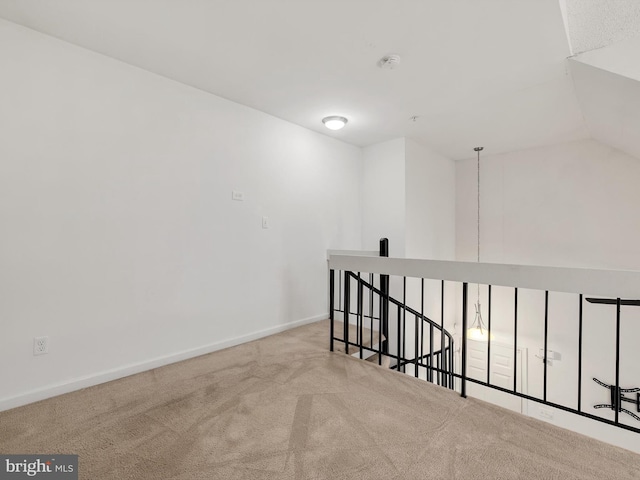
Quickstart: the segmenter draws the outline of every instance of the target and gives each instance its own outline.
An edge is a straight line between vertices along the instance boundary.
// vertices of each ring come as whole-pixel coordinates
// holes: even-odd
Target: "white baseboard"
[[[196,348],[109,370],[36,389],[11,397],[0,399],[0,412],[49,398],[125,377],[142,372],[192,358],[258,339],[304,325],[327,319],[329,315],[323,314],[271,327],[234,338],[224,340]]]

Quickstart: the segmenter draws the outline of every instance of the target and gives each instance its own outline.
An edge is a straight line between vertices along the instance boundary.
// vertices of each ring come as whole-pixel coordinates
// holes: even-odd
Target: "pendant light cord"
[[[477,156],[477,262],[480,263],[480,152],[478,149]]]
[[[480,153],[483,149],[483,147],[475,147],[474,149],[477,153],[477,263],[480,263]],[[477,302],[479,306],[480,300],[480,286],[481,285],[477,284]]]

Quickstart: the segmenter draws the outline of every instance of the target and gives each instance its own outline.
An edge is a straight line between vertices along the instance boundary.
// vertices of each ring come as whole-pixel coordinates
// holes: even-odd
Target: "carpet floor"
[[[640,479],[640,455],[514,413],[474,399],[462,399],[456,393],[342,354],[328,352],[328,322],[318,322],[253,342],[0,413],[0,452],[5,454],[50,453],[78,453],[80,479],[136,479],[140,480],[233,479],[520,479]]]

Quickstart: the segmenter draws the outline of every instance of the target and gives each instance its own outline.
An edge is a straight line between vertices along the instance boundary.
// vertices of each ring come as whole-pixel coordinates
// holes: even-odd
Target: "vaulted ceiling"
[[[402,136],[411,137],[456,160],[473,156],[472,147],[481,145],[494,154],[593,136],[640,156],[640,141],[620,132],[640,123],[638,113],[620,113],[614,102],[625,104],[624,98],[639,98],[637,79],[620,89],[619,72],[602,75],[603,67],[584,53],[567,62],[572,53],[599,47],[611,48],[634,37],[640,25],[640,10],[634,9],[636,0],[141,0],[0,0],[0,16],[6,19],[331,136],[362,146]],[[340,114],[350,119],[347,128],[331,133],[320,123],[324,115]],[[402,62],[392,70],[378,68],[377,61],[387,54],[399,54]],[[607,13],[618,8],[627,18],[622,22],[617,14],[602,15],[603,5]],[[610,116],[625,126],[612,125]],[[620,49],[615,55],[630,55]]]

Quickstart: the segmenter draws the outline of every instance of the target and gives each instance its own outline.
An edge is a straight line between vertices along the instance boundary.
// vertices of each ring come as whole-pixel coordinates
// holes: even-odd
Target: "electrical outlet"
[[[560,362],[562,357],[560,353],[555,351],[549,350],[547,350],[546,361],[547,365],[549,366],[553,366],[554,359],[555,360]],[[545,360],[544,349],[540,347],[539,352],[536,356],[537,358],[541,359],[544,364]]]
[[[48,336],[43,336],[41,337],[34,337],[33,354],[35,356],[39,355],[48,354],[48,344],[49,340]]]

